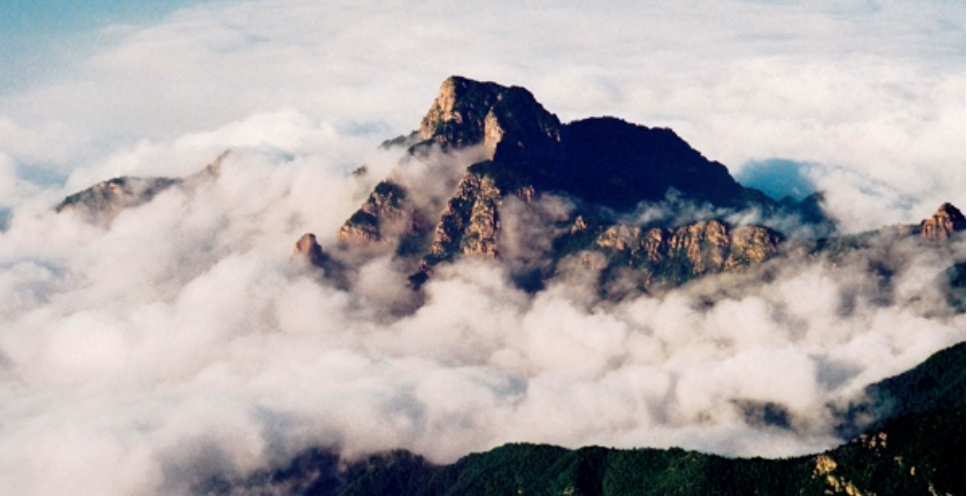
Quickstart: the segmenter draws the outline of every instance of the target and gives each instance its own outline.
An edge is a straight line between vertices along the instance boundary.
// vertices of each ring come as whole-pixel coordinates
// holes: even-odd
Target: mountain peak
[[[84,190],[66,197],[62,202],[55,207],[55,212],[73,211],[89,222],[97,222],[105,225],[109,224],[121,210],[138,206],[148,202],[156,195],[167,188],[183,183],[182,179],[159,177],[142,178],[138,177],[122,176],[98,183]]]
[[[301,259],[307,260],[311,264],[321,266],[324,261],[326,256],[318,242],[316,236],[311,233],[306,233],[296,242],[292,256],[292,260]]]
[[[965,231],[965,217],[963,213],[950,203],[943,203],[931,217],[921,222],[921,236],[928,239],[947,239],[955,232]]]
[[[451,76],[442,83],[438,95],[421,121],[419,136],[424,141],[435,141],[442,145],[459,146],[469,146],[483,143],[493,150],[507,136],[520,143],[557,138],[560,122],[556,116],[545,110],[528,90],[515,86],[507,87],[491,82],[481,82],[458,76]]]

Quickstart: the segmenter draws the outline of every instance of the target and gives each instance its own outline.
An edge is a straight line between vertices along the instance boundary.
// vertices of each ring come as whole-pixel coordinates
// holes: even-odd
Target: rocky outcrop
[[[714,273],[738,271],[762,262],[774,255],[783,239],[781,234],[765,227],[755,226],[744,226],[732,227],[720,220],[705,220],[674,228],[647,228],[618,224],[607,228],[595,239],[593,248],[606,254],[611,270],[629,268],[635,272],[640,283],[646,290],[654,287],[680,284],[700,276]]]
[[[664,201],[669,195],[699,204],[738,209],[754,206],[767,213],[784,208],[758,192],[736,184],[722,164],[708,160],[669,129],[653,129],[612,118],[595,118],[564,124],[540,105],[527,89],[453,76],[445,80],[416,132],[382,144],[386,147],[411,145],[410,152],[483,146],[485,161],[467,164],[467,172],[440,212],[425,212],[430,220],[437,219],[432,230],[414,224],[415,212],[401,187],[388,181],[379,184],[364,204],[342,227],[337,235],[341,247],[382,246],[387,239],[426,234],[423,243],[409,243],[423,249],[417,280],[425,280],[435,266],[461,256],[500,257],[501,220],[500,205],[509,194],[529,203],[546,194],[566,196],[591,210],[601,207],[628,211],[642,202]],[[599,250],[616,259],[628,258],[631,268],[647,272],[646,280],[683,281],[701,274],[737,269],[760,262],[772,254],[780,238],[777,233],[755,228],[731,228],[721,223],[707,222],[688,226],[685,231],[661,230],[635,234],[633,254],[596,245],[587,232],[575,236],[568,253],[578,250]],[[559,253],[553,250],[546,255],[556,264]],[[619,244],[621,233],[614,234]]]
[[[142,205],[151,201],[157,194],[171,187],[180,187],[190,191],[217,178],[220,173],[222,163],[231,151],[225,151],[199,172],[184,178],[150,177],[146,178],[123,176],[98,183],[84,190],[66,197],[54,210],[59,213],[66,211],[73,212],[88,221],[108,225],[120,211]]]
[[[526,89],[518,87],[506,87],[490,82],[479,82],[453,75],[444,81],[435,100],[421,122],[419,133],[420,138],[426,142],[434,142],[447,147],[458,147],[485,144],[493,153],[497,148],[498,144],[506,140],[516,146],[558,140],[560,125],[558,118],[544,109]]]
[[[922,221],[920,225],[920,234],[924,239],[943,240],[950,238],[956,232],[961,232],[965,231],[965,216],[961,211],[949,203],[944,203],[939,208],[931,217]]]
[[[58,213],[66,211],[74,212],[89,221],[96,222],[109,223],[122,209],[134,207],[147,203],[157,194],[170,187],[181,184],[184,180],[173,178],[142,178],[125,176],[104,181],[82,191],[66,197],[55,209]]]
[[[306,233],[295,243],[291,257],[290,262],[302,264],[321,269],[322,274],[338,287],[342,289],[348,288],[349,281],[347,267],[344,263],[333,257],[324,250],[313,233]]]
[[[383,181],[378,184],[364,203],[341,227],[337,235],[338,242],[343,246],[372,246],[415,230],[412,222],[415,211],[403,187],[390,181]]]
[[[292,260],[304,260],[315,266],[323,266],[328,258],[324,252],[315,235],[311,233],[306,233],[296,242],[292,256]]]
[[[421,271],[428,272],[429,268],[441,262],[452,260],[456,255],[482,256],[496,259],[498,255],[497,245],[500,220],[498,209],[502,193],[490,176],[468,172],[461,180],[454,195],[448,202],[434,231],[430,249],[422,264]]]
[[[687,199],[725,207],[740,208],[755,206],[772,211],[784,208],[758,191],[745,188],[733,180],[724,165],[708,160],[669,129],[647,128],[609,117],[586,119],[562,125],[557,117],[543,108],[528,90],[453,76],[444,81],[438,95],[422,120],[418,133],[423,145],[434,143],[446,148],[484,145],[495,167],[538,190],[564,192],[576,198],[620,210],[633,209],[640,201],[661,201],[672,191]]]

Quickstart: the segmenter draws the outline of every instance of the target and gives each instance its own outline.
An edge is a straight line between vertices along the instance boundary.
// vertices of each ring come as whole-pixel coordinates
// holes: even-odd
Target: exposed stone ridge
[[[185,178],[149,177],[145,178],[126,176],[119,177],[100,182],[84,190],[66,197],[62,202],[55,207],[55,212],[72,211],[80,215],[88,221],[108,224],[122,209],[140,206],[150,201],[159,193],[173,186],[177,186],[190,190],[215,179],[220,175],[222,161],[230,154],[230,150],[226,150],[202,170]]]
[[[56,212],[73,211],[81,215],[91,222],[96,220],[108,222],[124,208],[134,207],[148,202],[158,193],[172,186],[181,184],[184,180],[175,178],[143,178],[123,176],[98,183],[89,188],[67,197],[55,208]]]
[[[719,220],[703,220],[676,228],[644,228],[619,224],[605,229],[594,242],[595,247],[609,253],[613,264],[630,268],[638,272],[644,286],[648,288],[656,284],[675,285],[705,274],[736,271],[764,261],[776,253],[783,238],[779,233],[768,228],[759,226],[739,226],[734,228]]]
[[[369,245],[384,241],[388,236],[402,234],[407,228],[406,224],[413,214],[413,207],[403,187],[390,181],[383,181],[378,184],[360,208],[341,227],[337,236],[338,242],[343,245]]]
[[[456,192],[448,202],[434,231],[433,238],[429,253],[425,258],[423,270],[440,262],[450,260],[457,254],[498,258],[497,244],[500,222],[498,209],[502,195],[494,180],[488,175],[473,173],[467,173],[458,184]]]
[[[949,238],[954,232],[961,232],[965,230],[965,216],[961,211],[949,203],[944,203],[939,208],[931,217],[922,221],[920,225],[920,233],[923,238],[941,240]]]
[[[328,256],[324,252],[315,235],[311,233],[306,233],[296,243],[293,251],[292,260],[306,260],[311,264],[317,266],[323,266]]]
[[[483,143],[493,151],[505,138],[521,144],[534,141],[559,139],[560,122],[556,116],[548,112],[540,105],[529,91],[520,87],[505,87],[492,82],[480,82],[457,76],[452,76],[444,81],[436,98],[421,122],[419,135],[422,140],[435,142],[447,146],[469,146]]]
[[[305,263],[322,270],[323,274],[336,284],[338,287],[345,288],[349,285],[346,275],[346,266],[337,259],[329,255],[318,242],[316,236],[312,233],[306,233],[296,242],[289,262],[301,263]]]
[[[742,187],[729,174],[725,166],[705,158],[671,130],[641,126],[610,117],[586,119],[562,125],[556,116],[543,108],[528,90],[454,76],[445,80],[416,133],[383,143],[385,147],[408,146],[411,156],[423,151],[483,145],[484,157],[469,166],[442,212],[420,202],[420,210],[415,209],[403,189],[389,181],[382,182],[354,215],[341,227],[337,238],[341,246],[393,246],[387,239],[400,239],[396,254],[419,257],[420,267],[413,280],[419,285],[437,264],[465,255],[498,258],[501,223],[499,208],[503,197],[514,195],[528,203],[542,194],[567,196],[595,224],[548,241],[552,245],[533,279],[551,277],[562,257],[581,251],[592,252],[610,268],[621,267],[622,272],[634,271],[649,284],[654,281],[675,285],[706,273],[735,270],[763,261],[774,253],[782,236],[774,231],[750,227],[733,228],[715,220],[677,228],[634,233],[626,242],[640,245],[624,250],[594,244],[598,235],[621,237],[621,233],[603,233],[610,226],[606,209],[627,213],[643,202],[663,202],[671,194],[687,202],[734,210],[753,207],[768,215],[792,212],[757,191]]]

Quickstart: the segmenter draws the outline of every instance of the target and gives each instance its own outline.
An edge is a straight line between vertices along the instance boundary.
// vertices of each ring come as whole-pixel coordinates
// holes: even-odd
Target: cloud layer
[[[373,151],[380,140],[415,129],[442,79],[452,73],[529,87],[546,107],[566,120],[609,113],[646,125],[669,125],[707,156],[738,170],[747,162],[778,157],[796,161],[850,230],[920,220],[945,200],[964,206],[964,23],[963,5],[938,2],[816,4],[727,2],[700,9],[664,2],[641,7],[562,4],[521,6],[495,2],[473,12],[445,3],[274,1],[215,4],[184,10],[149,28],[113,33],[115,42],[77,65],[69,78],[0,97],[0,211],[11,211],[0,238],[0,492],[16,495],[181,493],[196,476],[264,467],[316,443],[354,454],[402,446],[441,462],[510,441],[637,446],[679,446],[730,454],[790,455],[834,445],[828,404],[847,400],[868,383],[905,370],[943,346],[963,339],[964,317],[948,313],[931,283],[953,255],[901,245],[872,248],[850,260],[771,265],[751,274],[713,278],[659,297],[633,296],[619,303],[599,301],[580,268],[533,296],[515,288],[504,268],[470,260],[440,270],[421,299],[405,289],[406,269],[383,257],[368,262],[348,290],[287,259],[297,238],[311,231],[329,248],[341,223],[357,208],[373,181],[394,173],[416,185],[458,173],[451,156],[399,167],[397,153]],[[228,147],[233,149],[218,180],[191,193],[174,187],[102,228],[51,210],[65,195],[119,175],[184,176],[197,171]],[[550,201],[538,212],[509,203],[502,214],[521,240],[535,217],[554,217],[568,205]],[[744,406],[772,403],[786,409],[789,429],[754,421]],[[889,282],[868,270],[870,260],[896,267]],[[366,180],[345,173],[365,162],[372,172]],[[528,246],[507,238],[523,259],[527,264]]]
[[[51,494],[69,489],[110,494],[177,492],[210,473],[233,473],[275,463],[311,445],[332,446],[349,456],[393,448],[409,448],[440,462],[511,441],[546,442],[565,445],[680,446],[734,455],[782,456],[820,450],[836,444],[830,405],[844,404],[869,383],[912,367],[935,350],[963,339],[964,316],[951,314],[932,281],[964,246],[962,241],[941,252],[903,243],[871,248],[846,260],[777,263],[746,274],[711,278],[661,296],[633,295],[620,302],[601,301],[580,267],[533,296],[516,288],[502,266],[472,259],[439,269],[420,302],[406,286],[407,269],[381,257],[363,266],[349,289],[341,289],[315,268],[287,261],[294,240],[310,228],[330,247],[338,226],[358,203],[359,182],[318,155],[293,158],[257,150],[240,150],[225,159],[219,179],[194,191],[167,189],[148,204],[121,212],[107,228],[92,226],[69,212],[57,214],[46,208],[17,210],[1,240],[0,370],[4,433],[0,438],[0,488],[22,494]],[[749,416],[748,405],[779,405],[789,418],[785,428]],[[866,267],[875,262],[896,274],[888,281]],[[522,206],[512,205],[502,213],[509,221]],[[390,161],[389,154],[376,154],[370,162]],[[440,173],[426,166],[423,178]]]

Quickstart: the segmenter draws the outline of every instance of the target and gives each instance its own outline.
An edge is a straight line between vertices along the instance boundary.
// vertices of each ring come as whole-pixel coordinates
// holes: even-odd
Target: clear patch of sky
[[[19,178],[38,185],[46,187],[53,186],[61,186],[65,184],[67,180],[66,174],[53,168],[46,168],[42,166],[32,166],[16,163],[16,174]]]
[[[815,186],[808,173],[811,165],[807,163],[778,158],[757,161],[753,161],[744,165],[740,171],[735,175],[735,179],[741,184],[761,191],[775,200],[781,200],[788,197],[796,201],[800,201],[814,192]]]
[[[117,38],[121,32],[105,29],[114,25],[140,26],[156,22],[178,9],[205,3],[214,3],[215,0],[0,0],[0,91],[0,95],[16,93],[70,70],[71,65]]]

